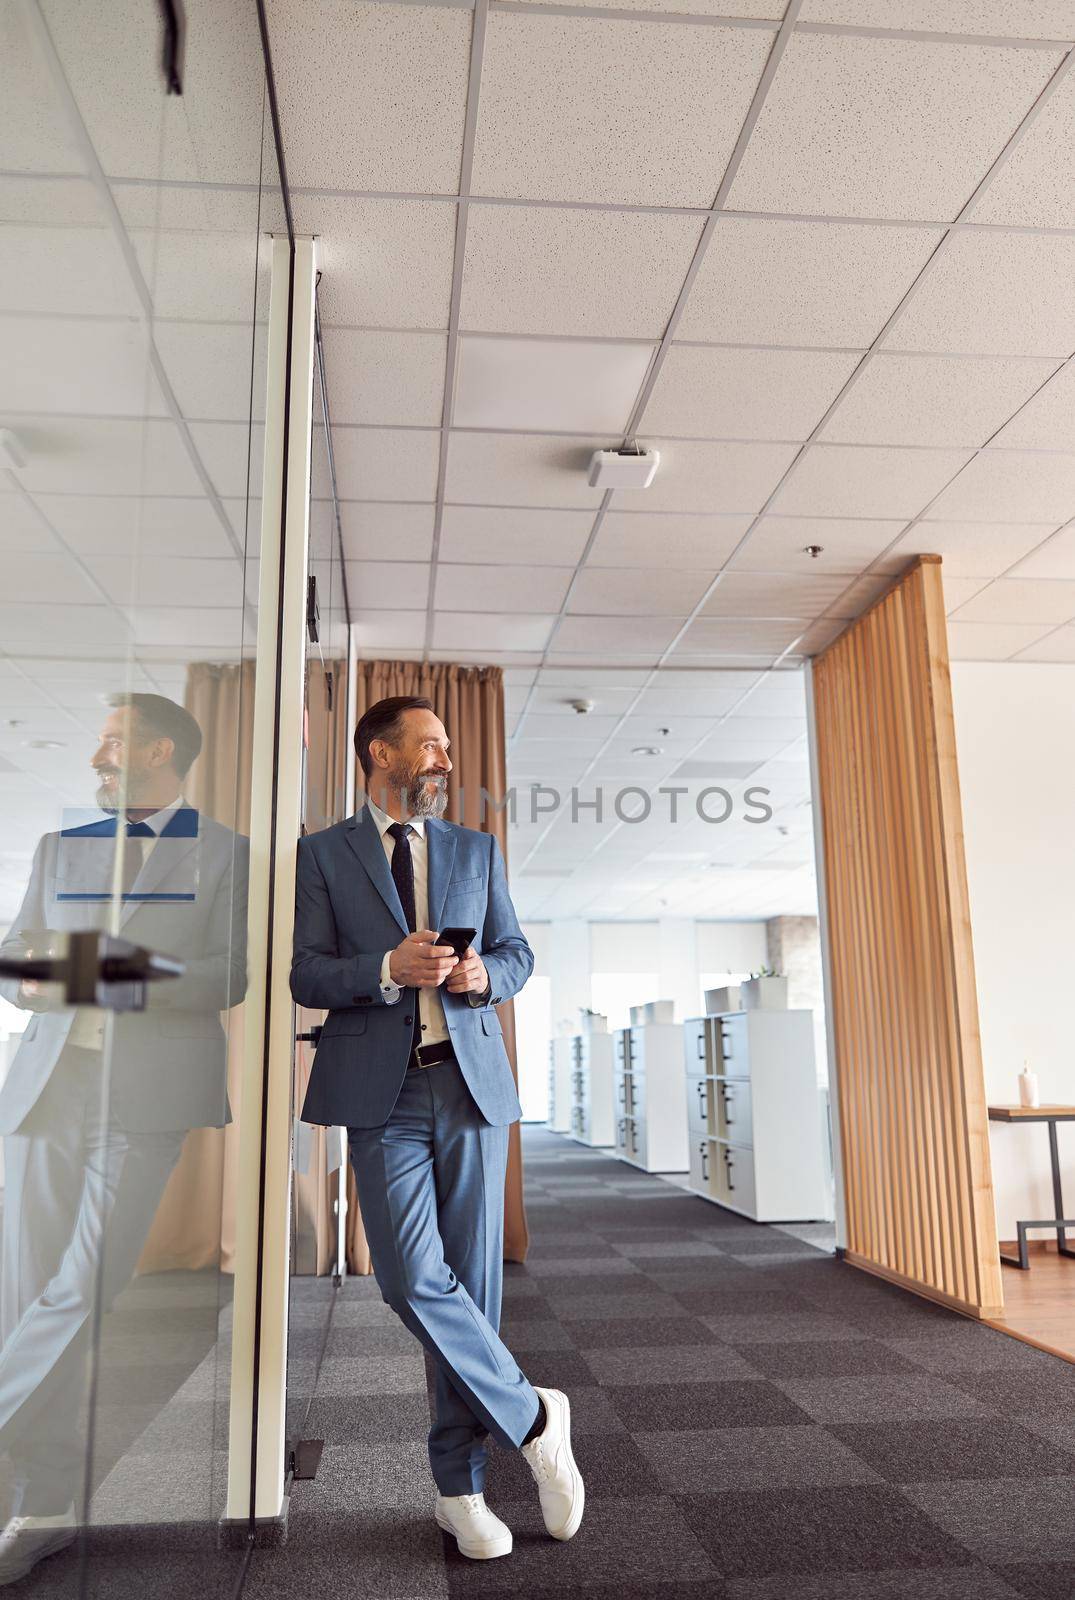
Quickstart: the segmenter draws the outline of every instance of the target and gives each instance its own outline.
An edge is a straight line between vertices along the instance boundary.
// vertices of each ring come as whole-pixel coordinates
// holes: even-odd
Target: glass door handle
[[[320,1041],[323,1030],[323,1025],[313,1025],[308,1031],[296,1034],[296,1042],[305,1042],[312,1043],[316,1047]]]
[[[67,933],[65,952],[37,957],[0,957],[0,977],[63,984],[66,1005],[94,1005],[117,1011],[142,1010],[145,1005],[145,986],[147,982],[183,976],[186,964],[181,960],[96,930],[84,930]]]

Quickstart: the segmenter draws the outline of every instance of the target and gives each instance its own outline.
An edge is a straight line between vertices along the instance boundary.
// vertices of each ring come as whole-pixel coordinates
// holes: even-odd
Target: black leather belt
[[[416,1047],[412,1052],[408,1066],[408,1070],[417,1070],[435,1065],[443,1061],[455,1059],[455,1052],[451,1041],[446,1040],[436,1044]]]

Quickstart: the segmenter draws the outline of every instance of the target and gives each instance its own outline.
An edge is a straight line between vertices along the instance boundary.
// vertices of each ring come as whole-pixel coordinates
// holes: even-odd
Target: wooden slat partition
[[[848,1260],[974,1316],[994,1316],[1003,1305],[993,1197],[939,557],[925,555],[813,663],[814,705],[826,893],[837,1090],[845,1191]]]

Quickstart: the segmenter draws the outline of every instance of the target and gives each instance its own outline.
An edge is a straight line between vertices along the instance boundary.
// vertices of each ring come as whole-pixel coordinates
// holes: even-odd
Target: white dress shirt
[[[83,1049],[103,1051],[103,1038],[106,1013],[104,1009],[91,1005],[83,1005],[78,1008],[66,1041]],[[144,866],[163,830],[178,809],[187,803],[181,794],[172,802],[142,819],[152,831],[153,837],[142,836],[136,840],[140,847]]]
[[[410,830],[409,837],[413,869],[416,927],[420,930],[429,927],[428,886],[428,853],[424,817],[410,817],[404,825]],[[419,1011],[422,1032],[421,1045],[426,1046],[442,1042],[449,1037],[439,988],[418,989]],[[397,839],[388,831],[396,821],[367,796],[365,802],[377,826],[390,870]],[[391,979],[390,966],[391,951],[386,951],[383,957],[380,976],[381,993],[386,1004],[396,1004],[404,991]],[[483,996],[469,992],[465,997],[472,1008],[483,1003]]]

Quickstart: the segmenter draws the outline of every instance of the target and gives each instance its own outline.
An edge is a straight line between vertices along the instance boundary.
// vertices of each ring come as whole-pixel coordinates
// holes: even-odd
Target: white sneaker
[[[547,1420],[545,1430],[533,1440],[520,1447],[538,1485],[541,1507],[547,1531],[556,1539],[569,1540],[577,1531],[582,1521],[584,1506],[584,1484],[572,1454],[570,1440],[570,1407],[566,1395],[559,1391],[534,1386],[545,1407]]]
[[[39,1561],[65,1547],[75,1539],[78,1530],[73,1504],[66,1512],[48,1516],[16,1516],[10,1519],[0,1534],[0,1585],[6,1585],[24,1577]]]
[[[505,1524],[486,1506],[482,1492],[448,1497],[438,1494],[435,1512],[436,1520],[441,1529],[453,1535],[461,1554],[475,1560],[490,1559],[510,1554],[512,1549],[512,1534]]]

